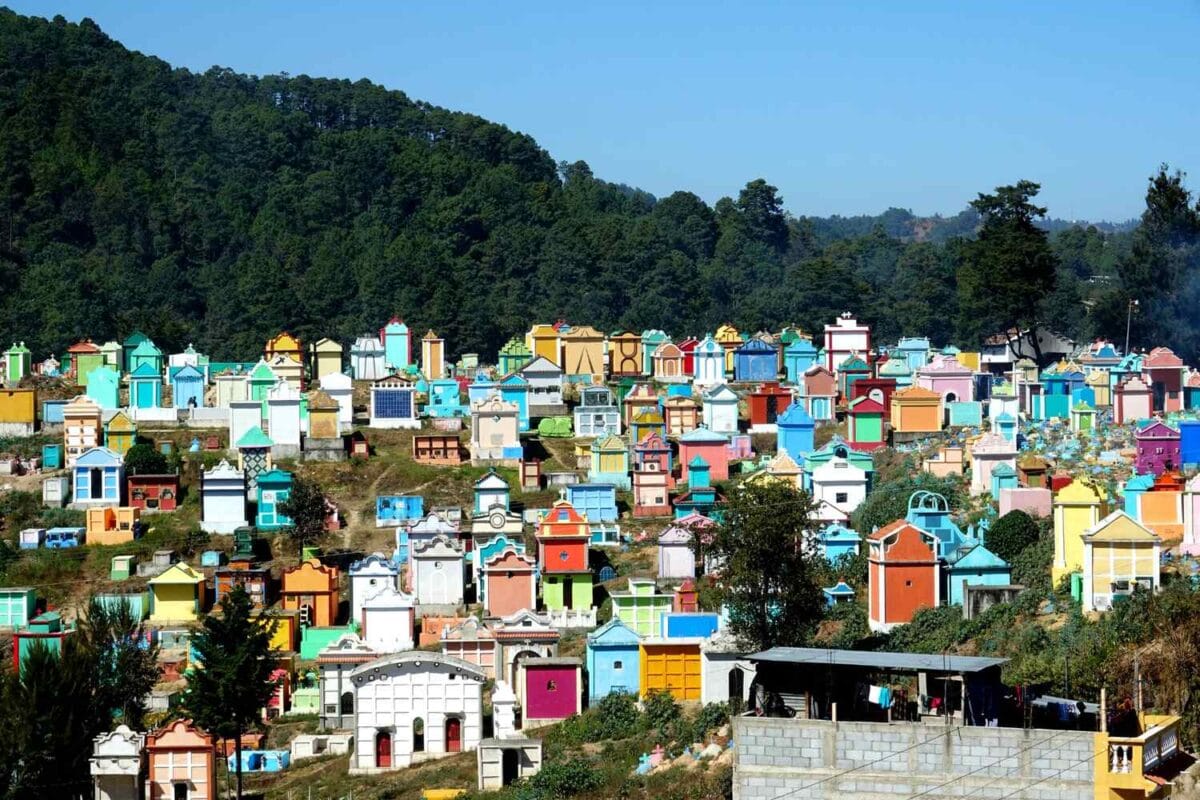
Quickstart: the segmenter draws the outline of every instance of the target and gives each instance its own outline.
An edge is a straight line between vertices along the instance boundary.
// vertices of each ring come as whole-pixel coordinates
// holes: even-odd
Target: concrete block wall
[[[947,726],[939,724],[842,722],[837,724],[816,720],[739,717],[734,720],[735,755],[733,789],[735,800],[775,800],[783,795],[799,800],[879,800],[923,793],[926,798],[970,797],[974,800],[996,800],[1005,797],[1045,800],[1090,800],[1093,796],[1093,759],[1097,751],[1096,736],[1090,732]]]

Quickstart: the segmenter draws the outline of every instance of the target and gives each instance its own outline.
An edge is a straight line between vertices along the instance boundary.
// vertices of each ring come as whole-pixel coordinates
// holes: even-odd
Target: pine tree
[[[315,482],[295,475],[287,498],[280,505],[280,511],[292,521],[286,532],[301,552],[304,547],[316,544],[324,533],[327,515],[326,501],[322,488]]]
[[[79,622],[75,643],[87,651],[89,661],[96,665],[93,703],[97,720],[101,729],[115,716],[134,730],[141,729],[146,711],[146,699],[159,677],[157,662],[158,646],[149,643],[147,633],[128,602],[105,606],[93,598],[84,616]]]
[[[272,618],[252,617],[252,601],[242,586],[237,586],[222,599],[218,613],[207,616],[193,638],[192,645],[199,665],[190,678],[183,705],[195,724],[218,737],[235,740],[237,797],[242,798],[241,740],[244,734],[259,723],[260,711],[267,703],[275,688],[271,678],[274,667],[270,642],[275,622]]]

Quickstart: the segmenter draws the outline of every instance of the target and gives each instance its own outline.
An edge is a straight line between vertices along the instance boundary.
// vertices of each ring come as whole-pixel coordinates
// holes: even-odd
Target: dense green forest
[[[349,340],[399,312],[417,329],[436,328],[452,351],[489,354],[532,321],[562,318],[606,329],[659,327],[678,334],[702,332],[728,320],[749,331],[795,323],[812,330],[846,309],[873,323],[880,342],[915,333],[973,348],[986,333],[1014,324],[1045,324],[1077,337],[1123,337],[1128,299],[1140,299],[1134,343],[1169,343],[1191,360],[1199,355],[1200,216],[1181,176],[1165,169],[1151,178],[1147,212],[1138,226],[1078,227],[1050,220],[1032,202],[1037,186],[1018,183],[953,217],[920,218],[895,208],[877,217],[793,218],[768,180],[758,179],[711,207],[686,190],[662,198],[597,179],[584,162],[556,163],[532,138],[475,116],[445,110],[369,83],[282,76],[252,77],[217,68],[199,75],[122,48],[90,21],[42,20],[0,11],[0,335],[55,353],[83,335],[102,341],[139,327],[168,349],[191,343],[217,357],[251,357],[277,330]],[[1009,230],[980,234],[989,220]]]

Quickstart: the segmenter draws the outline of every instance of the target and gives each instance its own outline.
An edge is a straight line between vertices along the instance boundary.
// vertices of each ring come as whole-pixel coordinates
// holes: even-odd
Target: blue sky
[[[1200,2],[775,2],[470,2],[346,2],[194,0],[0,0],[21,13],[91,19],[126,46],[199,71],[215,64],[258,75],[277,72],[369,80],[451,109],[472,112],[533,135],[556,159],[586,160],[598,177],[638,186],[660,196],[685,188],[712,202],[760,176],[779,187],[788,210],[796,214],[876,213],[894,205],[923,213],[955,213],[979,192],[1024,178],[1040,182],[1052,215],[1072,219],[1125,219],[1141,213],[1147,176],[1163,161],[1200,175],[1200,47]]]

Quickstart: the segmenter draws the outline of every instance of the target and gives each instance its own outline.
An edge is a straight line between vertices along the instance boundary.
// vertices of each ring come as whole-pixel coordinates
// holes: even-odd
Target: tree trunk
[[[236,784],[236,796],[237,800],[241,800],[243,792],[242,771],[241,748],[242,729],[239,723],[235,737],[235,762]]]

